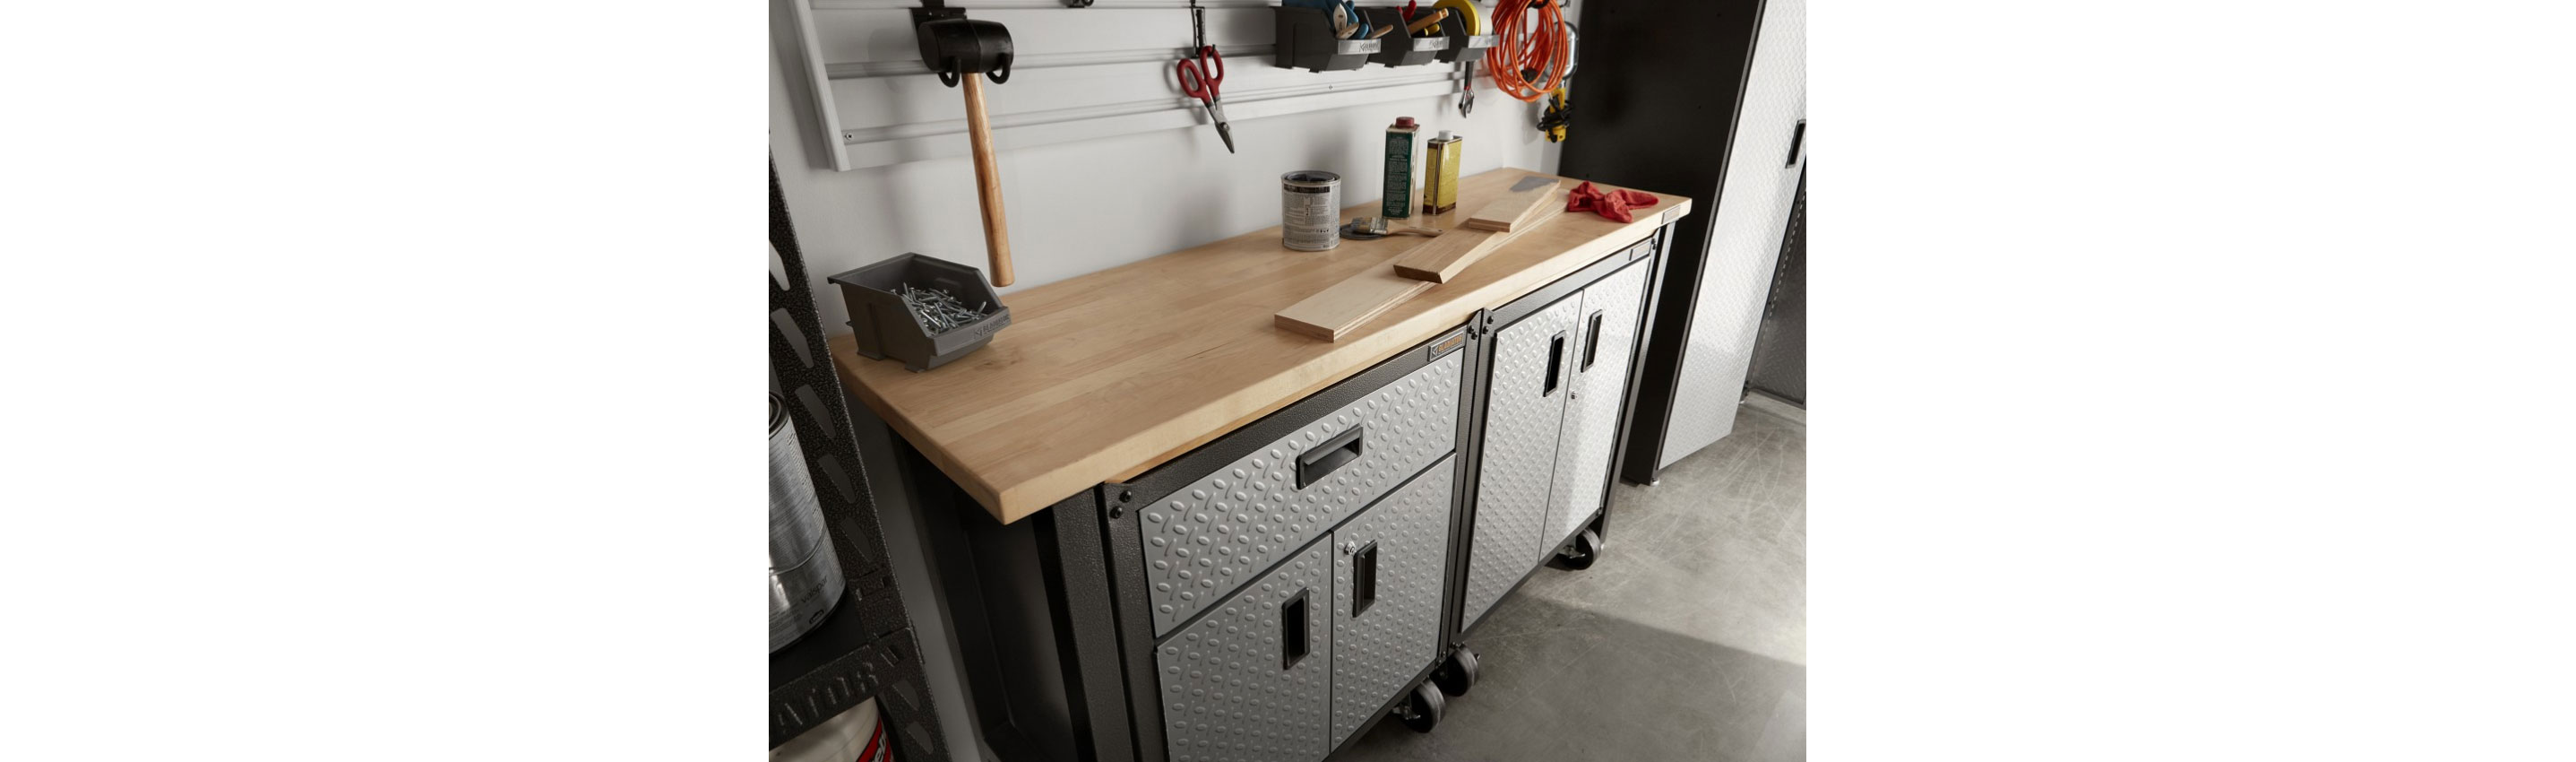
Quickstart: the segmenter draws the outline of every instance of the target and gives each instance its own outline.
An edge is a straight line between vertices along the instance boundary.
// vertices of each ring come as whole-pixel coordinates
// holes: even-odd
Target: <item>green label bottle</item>
[[[1393,218],[1409,218],[1414,207],[1415,141],[1419,129],[1415,120],[1410,116],[1398,118],[1386,133],[1386,156],[1384,170],[1384,193],[1381,206],[1382,216]]]

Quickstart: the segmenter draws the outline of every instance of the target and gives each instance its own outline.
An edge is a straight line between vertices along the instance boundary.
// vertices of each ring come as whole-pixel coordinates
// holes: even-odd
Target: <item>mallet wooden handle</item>
[[[1010,286],[1014,281],[1009,240],[999,184],[998,164],[991,147],[990,128],[982,89],[983,75],[969,72],[962,75],[973,158],[976,173],[981,213],[989,260],[991,281],[994,286]]]
[[[1432,13],[1423,16],[1415,20],[1405,28],[1409,34],[1418,34],[1444,20],[1448,14],[1447,9],[1439,9]]]

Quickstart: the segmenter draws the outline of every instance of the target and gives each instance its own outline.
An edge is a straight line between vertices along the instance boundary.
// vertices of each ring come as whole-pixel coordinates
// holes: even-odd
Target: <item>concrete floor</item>
[[[1688,760],[1803,761],[1805,752],[1805,427],[1749,408],[1739,410],[1735,432],[1667,469],[1656,487],[1617,486],[1603,555],[1593,567],[1582,572],[1544,568],[1497,606],[1468,643],[1480,656],[1480,681],[1468,695],[1451,697],[1437,729],[1419,735],[1390,718],[1334,760]]]

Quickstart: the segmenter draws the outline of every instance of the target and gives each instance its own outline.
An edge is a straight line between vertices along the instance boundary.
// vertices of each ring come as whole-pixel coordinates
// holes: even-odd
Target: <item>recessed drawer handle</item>
[[[1597,360],[1600,337],[1604,316],[1604,310],[1597,310],[1590,315],[1587,336],[1584,342],[1583,359],[1579,370],[1589,371]]]
[[[1372,541],[1353,554],[1354,590],[1351,616],[1356,620],[1375,603],[1378,573],[1378,542]]]
[[[1308,615],[1307,611],[1308,589],[1301,589],[1281,606],[1282,670],[1289,670],[1308,655]]]
[[[1366,425],[1361,423],[1299,454],[1296,487],[1301,490],[1357,459],[1363,452]]]
[[[1549,339],[1549,352],[1541,397],[1551,396],[1561,385],[1561,375],[1564,369],[1565,354],[1567,335],[1566,331],[1559,331]]]

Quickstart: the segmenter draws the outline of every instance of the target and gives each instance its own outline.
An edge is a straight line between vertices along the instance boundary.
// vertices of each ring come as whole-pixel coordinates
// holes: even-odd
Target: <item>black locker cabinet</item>
[[[1654,311],[1632,434],[1619,457],[1619,475],[1630,483],[1652,483],[1661,469],[1731,433],[1789,212],[1807,159],[1809,136],[1805,121],[1804,0],[1625,0],[1585,4],[1580,26],[1587,39],[1619,41],[1580,46],[1575,92],[1581,100],[1561,162],[1564,176],[1688,195],[1708,206],[1672,225],[1674,240]]]

